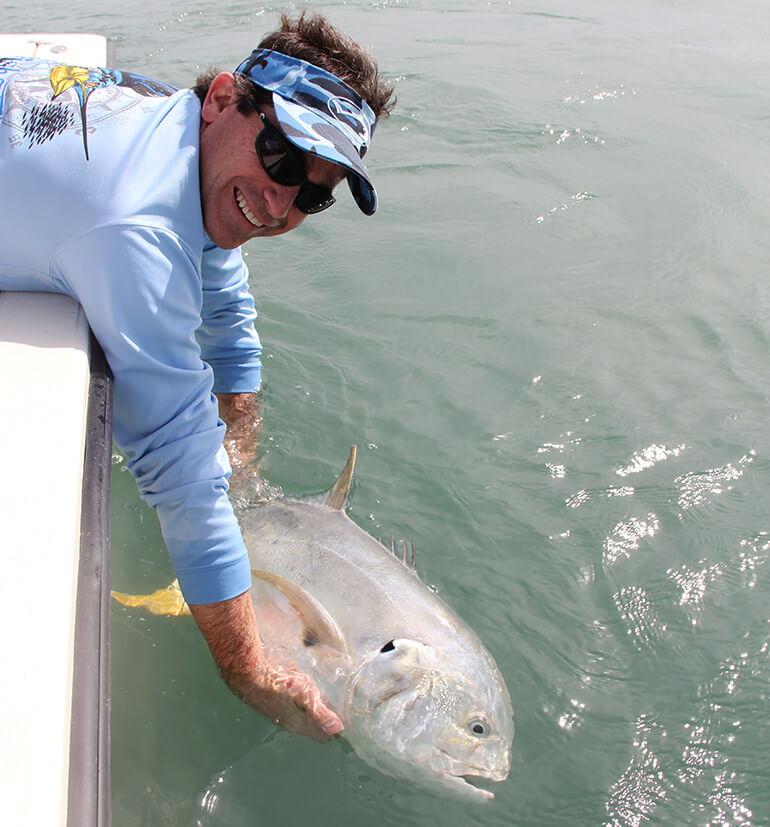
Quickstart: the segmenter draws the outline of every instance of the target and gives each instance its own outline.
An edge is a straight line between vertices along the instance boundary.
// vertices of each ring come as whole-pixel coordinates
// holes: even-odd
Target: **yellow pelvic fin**
[[[111,592],[113,598],[118,602],[127,607],[138,607],[143,608],[153,614],[159,615],[176,616],[191,615],[190,610],[183,596],[177,580],[175,580],[167,588],[158,590],[148,595],[131,595],[114,591]]]
[[[347,653],[347,646],[342,632],[334,620],[319,602],[300,586],[274,573],[252,569],[252,575],[272,585],[284,595],[302,622],[306,639],[318,644],[324,644],[343,653]]]

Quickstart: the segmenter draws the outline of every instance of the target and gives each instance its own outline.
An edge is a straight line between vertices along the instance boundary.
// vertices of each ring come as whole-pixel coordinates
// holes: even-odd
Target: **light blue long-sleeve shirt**
[[[114,373],[114,434],[144,499],[157,510],[163,534],[186,600],[193,604],[228,599],[250,588],[251,578],[245,547],[227,495],[230,468],[222,443],[225,430],[212,392],[253,392],[260,386],[260,344],[254,328],[254,302],[248,290],[248,272],[239,250],[225,252],[209,240],[203,227],[199,187],[200,102],[190,90],[177,91],[156,82],[113,70],[70,68],[35,59],[0,59],[0,289],[63,292],[79,301]]]

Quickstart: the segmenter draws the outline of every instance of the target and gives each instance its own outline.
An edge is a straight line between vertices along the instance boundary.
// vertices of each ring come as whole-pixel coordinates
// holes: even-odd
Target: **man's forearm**
[[[258,393],[219,393],[217,397],[219,404],[219,415],[228,427],[224,443],[234,474],[242,473],[254,464],[260,439],[262,422],[262,412],[260,399]]]
[[[213,657],[224,679],[229,683],[228,675],[239,672],[244,674],[259,668],[264,661],[262,643],[259,636],[253,605],[248,592],[232,599],[215,603],[189,606],[190,610],[211,651]]]

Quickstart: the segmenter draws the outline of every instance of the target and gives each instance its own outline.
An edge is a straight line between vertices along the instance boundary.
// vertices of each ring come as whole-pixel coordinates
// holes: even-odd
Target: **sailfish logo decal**
[[[174,93],[177,89],[167,84],[127,72],[99,67],[93,68],[65,65],[56,65],[51,69],[49,79],[53,93],[51,99],[53,101],[70,90],[74,90],[79,106],[83,135],[84,148],[86,160],[89,160],[87,121],[87,105],[89,97],[97,89],[112,86],[126,87],[144,96],[168,96]]]
[[[63,65],[52,68],[50,75],[50,81],[53,92],[52,101],[70,89],[74,89],[78,99],[82,126],[84,148],[87,161],[89,157],[87,138],[87,129],[86,106],[89,97],[94,90],[100,86],[108,85],[101,69],[92,69]]]

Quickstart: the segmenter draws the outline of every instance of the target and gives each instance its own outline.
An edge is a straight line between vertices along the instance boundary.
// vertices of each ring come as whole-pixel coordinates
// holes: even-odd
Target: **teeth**
[[[235,189],[236,195],[236,199],[240,209],[249,222],[256,227],[261,227],[264,225],[258,221],[250,209],[246,200],[238,188]]]

